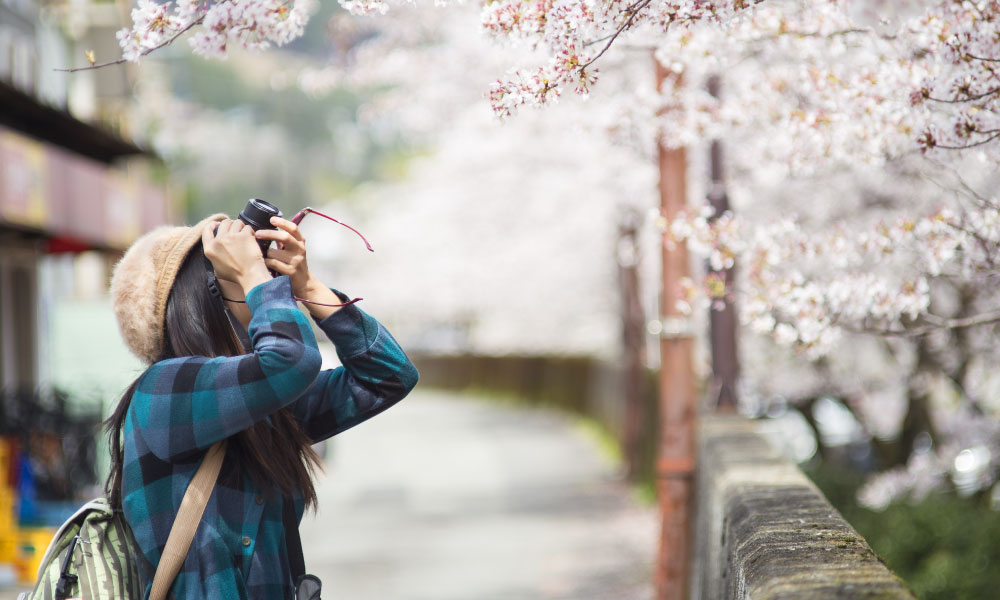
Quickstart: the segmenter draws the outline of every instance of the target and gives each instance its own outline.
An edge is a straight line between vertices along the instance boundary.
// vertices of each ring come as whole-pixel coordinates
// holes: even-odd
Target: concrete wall
[[[697,514],[692,598],[709,600],[750,598],[754,600],[831,598],[914,599],[913,594],[877,557],[862,537],[857,534],[795,465],[786,460],[757,433],[753,422],[737,417],[703,416],[700,423],[697,480]]]

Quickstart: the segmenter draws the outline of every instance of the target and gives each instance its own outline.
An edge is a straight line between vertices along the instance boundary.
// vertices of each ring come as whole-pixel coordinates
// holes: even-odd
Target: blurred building
[[[45,377],[39,329],[46,327],[40,311],[39,267],[47,256],[97,251],[110,262],[142,232],[172,219],[171,205],[158,159],[121,133],[127,131],[127,108],[131,87],[127,69],[122,65],[71,74],[57,69],[81,65],[85,50],[96,48],[104,57],[114,58],[114,32],[124,21],[119,2],[74,2],[68,4],[30,0],[0,0],[0,384],[4,389],[34,387]]]
[[[34,473],[35,479],[50,486],[49,494],[71,494],[80,481],[56,481],[58,468],[71,479],[81,472],[69,464],[65,442],[72,424],[65,405],[73,389],[55,393],[51,386],[50,333],[54,298],[73,299],[77,293],[105,294],[111,264],[140,233],[172,220],[173,212],[162,165],[154,155],[129,138],[127,111],[132,81],[125,65],[72,73],[57,69],[86,65],[85,50],[93,50],[104,60],[117,59],[114,31],[123,26],[129,3],[73,1],[0,0],[0,397],[3,401],[0,417],[0,476],[0,483],[17,480],[30,454],[32,470],[54,468],[53,473]],[[11,530],[3,515],[21,500],[20,516],[24,520],[24,501],[16,487],[5,495],[0,489],[0,565],[11,562]],[[31,568],[22,564],[17,571],[23,576]],[[5,577],[0,567],[0,586]]]

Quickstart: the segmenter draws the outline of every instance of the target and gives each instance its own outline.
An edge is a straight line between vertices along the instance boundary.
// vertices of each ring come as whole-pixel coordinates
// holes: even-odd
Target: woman
[[[242,223],[217,214],[193,227],[163,228],[147,234],[131,247],[116,268],[111,285],[114,308],[126,345],[149,366],[126,392],[107,424],[112,447],[112,467],[107,489],[113,506],[122,508],[140,551],[139,563],[147,594],[182,497],[206,450],[219,440],[228,439],[222,470],[171,593],[178,599],[275,599],[292,597],[292,583],[283,522],[284,503],[291,503],[297,524],[306,508],[317,504],[311,474],[321,462],[310,446],[374,416],[402,399],[416,384],[417,372],[393,338],[378,322],[354,306],[335,307],[345,300],[323,285],[307,269],[304,238],[295,224],[275,216],[271,221],[279,229],[254,231]],[[294,296],[321,304],[305,304],[314,320],[335,345],[343,367],[320,372],[320,357],[311,325],[297,306]],[[218,280],[222,299],[210,292],[207,258]],[[242,348],[235,326],[246,328],[253,348]],[[265,260],[256,240],[277,241]]]

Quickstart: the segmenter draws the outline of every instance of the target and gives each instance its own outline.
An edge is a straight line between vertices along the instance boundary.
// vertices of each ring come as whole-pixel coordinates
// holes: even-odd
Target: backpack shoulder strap
[[[185,559],[197,528],[200,523],[209,498],[215,485],[225,455],[226,441],[224,440],[215,444],[210,448],[186,490],[168,537],[165,547],[154,576],[149,600],[164,600]]]

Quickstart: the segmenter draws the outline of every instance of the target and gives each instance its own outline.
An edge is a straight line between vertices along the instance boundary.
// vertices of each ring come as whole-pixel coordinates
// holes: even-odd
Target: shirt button
[[[255,499],[256,504],[261,505],[264,503],[264,498],[261,496],[257,496]]]
[[[251,538],[247,536],[246,536],[242,538],[242,545],[246,547],[250,546],[251,542]]]

